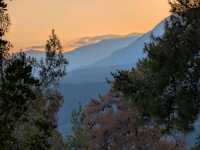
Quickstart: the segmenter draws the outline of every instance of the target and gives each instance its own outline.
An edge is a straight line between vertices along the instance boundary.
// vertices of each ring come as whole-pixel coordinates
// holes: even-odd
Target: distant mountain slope
[[[138,59],[144,57],[143,48],[145,43],[150,41],[152,32],[153,33],[158,36],[163,34],[164,26],[164,22],[160,23],[154,30],[144,35],[139,38],[129,39],[122,42],[121,43],[122,39],[115,39],[103,41],[97,44],[91,45],[89,46],[89,50],[87,45],[85,48],[86,53],[82,60],[81,55],[81,51],[84,51],[84,48],[79,49],[71,54],[71,58],[76,58],[81,60],[77,60],[76,64],[70,66],[77,69],[69,71],[67,75],[61,83],[61,90],[64,96],[65,100],[63,106],[60,111],[59,116],[59,129],[64,135],[70,132],[70,114],[75,107],[76,109],[79,101],[83,104],[86,104],[90,99],[98,96],[98,94],[103,94],[107,92],[110,88],[106,82],[106,78],[112,79],[111,72],[115,72],[120,69],[129,69],[133,67],[136,63]],[[97,52],[97,49],[99,53],[95,54],[93,52]],[[79,64],[81,61],[85,65]],[[92,53],[88,55],[88,51],[89,51]],[[89,60],[88,60],[91,56],[94,56]],[[91,65],[84,66],[89,63]],[[101,61],[95,61],[99,59]],[[85,61],[89,61],[86,64]],[[111,49],[108,51],[109,47]]]
[[[133,34],[126,36],[118,36],[120,37],[115,36],[107,38],[104,39],[99,42],[80,47],[70,52],[67,52],[64,54],[67,59],[69,62],[68,68],[68,72],[73,71],[77,69],[81,69],[89,67],[89,68],[96,67],[108,67],[115,66],[130,65],[135,65],[138,60],[139,59],[145,56],[143,52],[143,47],[144,49],[145,43],[151,42],[151,35],[157,36],[161,36],[164,32],[164,28],[165,24],[163,20],[161,23],[156,26],[153,30],[143,35],[139,34]],[[44,52],[32,49],[26,51],[27,55],[35,57],[39,60],[45,56]]]
[[[64,53],[65,56],[69,62],[68,68],[67,66],[68,71],[77,70],[75,69],[81,68],[86,66],[91,65],[96,62],[107,57],[111,54],[119,49],[123,48],[127,46],[131,43],[138,39],[141,35],[142,34],[130,34],[132,35],[122,36],[114,36],[108,35],[110,36],[104,36],[95,38],[93,39],[98,39],[98,42],[96,42],[92,44],[85,45],[73,50],[73,51]],[[26,50],[25,51],[28,56],[30,56],[34,57],[38,60],[44,58],[45,54],[44,52],[35,50],[33,49],[28,49]],[[102,41],[101,39],[102,37]]]
[[[63,46],[64,49],[67,50],[73,50],[80,47],[86,46],[88,45],[97,43],[103,40],[117,38],[121,37],[119,36],[121,35],[108,34],[106,35],[101,35],[92,37],[88,36],[87,37],[83,37],[69,41],[66,42]]]
[[[65,57],[68,59],[69,63],[70,63],[68,67],[69,71],[84,67],[90,65],[107,57],[114,52],[129,45],[131,43],[138,39],[141,35],[139,34],[133,34],[135,35],[120,37],[110,39],[106,39],[94,44],[92,44],[78,48],[71,52],[67,53],[65,53]]]
[[[98,98],[99,94],[104,95],[110,88],[108,84],[104,82],[94,82],[92,83],[71,84],[64,84],[60,85],[60,90],[65,100],[63,105],[59,112],[58,117],[58,128],[60,132],[64,135],[69,134],[71,130],[70,123],[71,112],[76,109],[79,104],[84,105],[88,103],[92,98]]]
[[[151,34],[158,35],[162,35],[164,31],[164,21],[152,31],[143,35],[134,34],[132,35],[121,37],[116,37],[109,39],[105,39],[99,42],[78,48],[71,52],[65,53],[65,56],[68,60],[70,64],[67,68],[67,76],[61,81],[60,90],[64,97],[64,103],[59,113],[58,120],[59,118],[59,129],[64,135],[70,132],[70,114],[73,109],[77,108],[79,101],[81,104],[85,104],[90,101],[91,98],[98,97],[99,94],[105,94],[110,88],[106,82],[106,78],[112,79],[111,72],[121,69],[129,69],[137,63],[138,59],[144,57],[143,49],[145,44],[151,40]],[[34,56],[40,59],[44,56],[44,52],[37,53],[37,51],[32,50],[26,52],[30,56]]]
[[[27,54],[25,55],[36,58],[38,60],[40,60],[45,57],[45,52],[43,51],[32,49],[26,49],[23,51]]]
[[[151,40],[151,36],[153,35],[158,37],[163,35],[164,34],[165,22],[166,21],[163,21],[157,25],[153,30],[145,34],[141,37],[137,39],[138,40],[132,42],[131,44],[126,47],[114,52],[108,57],[100,61],[95,64],[97,66],[109,66],[122,65],[131,64],[134,66],[138,61],[138,59],[140,59],[144,57],[145,55],[143,51],[145,44],[145,43],[149,43]]]
[[[76,83],[74,84],[80,83],[84,83],[89,82],[87,83],[96,82],[105,82],[106,77],[107,78],[111,79],[111,72],[116,72],[116,70],[125,69],[129,69],[135,66],[139,59],[143,58],[145,55],[143,51],[143,49],[145,45],[145,43],[149,43],[151,41],[151,37],[152,35],[157,36],[161,36],[164,34],[164,30],[165,24],[163,20],[161,23],[156,26],[153,30],[145,34],[136,40],[132,42],[126,47],[115,51],[105,58],[92,64],[87,66],[83,66],[79,69],[74,70],[69,72],[65,79],[61,82],[66,83]]]
[[[106,67],[98,66],[93,66],[79,69],[69,72],[68,73],[66,77],[62,80],[61,84],[69,83],[72,84],[78,84],[89,83],[102,82],[106,82],[106,78],[107,79],[111,80],[112,79],[111,72],[113,73],[117,71],[118,70],[126,69],[126,70],[131,68],[134,66],[130,65],[117,65],[113,66],[104,66]]]

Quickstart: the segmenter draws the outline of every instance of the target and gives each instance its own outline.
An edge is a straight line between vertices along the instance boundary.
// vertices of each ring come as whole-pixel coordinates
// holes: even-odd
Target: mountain
[[[128,65],[123,65],[107,66],[104,67],[102,66],[95,67],[97,66],[92,66],[84,68],[82,68],[72,71],[68,72],[67,76],[62,80],[61,84],[69,83],[72,84],[78,84],[89,83],[102,82],[106,82],[107,78],[108,80],[112,80],[112,78],[111,72],[113,73],[117,71],[118,70],[126,69],[126,70],[131,68],[134,66],[126,64]]]
[[[68,41],[63,45],[65,46],[63,46],[65,50],[73,50],[80,47],[86,46],[88,45],[97,43],[103,40],[117,38],[121,36],[119,35],[109,34],[107,35],[103,35],[91,37],[90,36],[86,37],[79,38],[74,40]]]
[[[69,71],[67,75],[61,83],[61,91],[64,95],[65,101],[60,111],[59,116],[59,129],[64,135],[70,132],[70,112],[77,107],[79,102],[82,104],[86,104],[92,98],[97,98],[99,94],[103,95],[110,89],[110,85],[106,84],[106,79],[112,80],[111,72],[115,72],[121,69],[129,69],[133,67],[137,63],[139,59],[143,58],[145,55],[143,51],[145,44],[151,41],[151,35],[157,36],[161,36],[164,32],[164,21],[163,21],[158,25],[151,31],[147,33],[142,36],[135,38],[131,36],[127,39],[123,39],[119,38],[115,39],[104,40],[98,43],[83,47],[72,52],[72,58],[76,58],[77,60],[71,67],[76,69]],[[79,57],[83,55],[83,58]],[[81,62],[82,64],[78,64]]]
[[[162,35],[164,26],[164,22],[162,22],[153,30],[143,35],[139,34],[132,34],[125,36],[116,36],[109,38],[105,38],[97,42],[87,45],[82,46],[70,52],[63,53],[70,63],[67,69],[67,76],[61,81],[60,90],[64,97],[64,103],[59,113],[59,129],[63,134],[70,133],[70,112],[77,107],[78,103],[85,104],[92,98],[97,98],[99,94],[104,95],[111,87],[106,83],[106,79],[112,79],[111,72],[121,69],[129,69],[134,66],[139,59],[145,56],[143,52],[144,45],[151,40],[151,34]],[[27,55],[35,57],[39,60],[45,56],[44,52],[31,49],[32,50],[26,51]]]
[[[129,69],[135,66],[138,61],[146,56],[143,50],[145,44],[151,42],[152,35],[155,36],[160,37],[164,34],[165,28],[165,20],[160,23],[151,31],[142,35],[135,34],[121,37],[106,38],[99,41],[96,39],[97,41],[91,44],[82,46],[74,50],[75,51],[65,53],[65,57],[69,60],[70,64],[67,68],[68,68],[68,73],[66,77],[61,81],[60,90],[64,97],[64,103],[59,113],[59,125],[58,129],[65,135],[70,133],[70,114],[78,105],[80,103],[83,105],[87,104],[91,98],[97,98],[99,94],[105,94],[111,87],[106,83],[106,79],[112,79],[111,72],[115,72],[121,69]],[[200,117],[195,123],[195,130],[186,136],[187,143],[189,146],[194,145],[195,137],[200,130],[199,126],[200,124]],[[26,52],[29,56],[33,56],[39,59],[44,58],[44,52],[32,49]],[[83,40],[87,43],[87,38]]]
[[[64,135],[68,135],[70,132],[71,126],[70,122],[71,112],[77,108],[80,104],[83,105],[87,104],[92,98],[98,98],[100,94],[103,95],[110,89],[110,86],[105,82],[92,82],[94,83],[89,83],[73,84],[67,83],[60,85],[60,90],[65,99],[61,109],[60,110],[58,116],[58,130]]]
[[[159,37],[163,35],[164,33],[165,24],[165,20],[164,20],[156,26],[153,30],[145,34],[139,38],[135,41],[134,41],[129,45],[126,47],[114,52],[108,57],[100,61],[93,65],[98,66],[109,66],[124,65],[128,64],[129,66],[130,64],[133,66],[137,63],[139,59],[143,58],[145,55],[143,51],[145,44],[150,42],[151,40],[152,35],[156,37]]]
[[[130,36],[116,37],[114,38],[101,40],[101,41],[96,43],[84,46],[83,46],[72,51],[67,53],[65,53],[65,57],[67,58],[70,63],[68,67],[68,69],[69,71],[79,69],[77,68],[82,68],[87,66],[92,65],[96,62],[101,60],[107,57],[111,54],[119,49],[123,48],[127,46],[131,43],[138,39],[141,35],[139,34],[135,34]]]
[[[22,50],[27,54],[25,55],[36,58],[38,60],[40,60],[44,58],[45,56],[45,52],[43,51],[32,49],[24,49],[26,50]]]
[[[111,51],[107,52],[108,53],[102,56],[100,55],[99,59],[102,58],[101,60],[86,66],[79,65],[82,66],[78,69],[73,70],[68,73],[68,74],[62,82],[67,83],[73,83],[78,84],[76,83],[95,82],[105,82],[107,77],[107,79],[112,79],[111,72],[116,72],[116,70],[125,69],[129,69],[135,66],[139,59],[142,59],[145,55],[143,51],[143,49],[145,45],[145,43],[149,43],[151,40],[152,35],[157,36],[163,36],[165,24],[163,20],[161,23],[156,26],[153,30],[147,33],[133,41],[127,46],[120,49],[120,46],[117,45],[122,43],[118,42],[119,43],[114,46],[118,46],[119,49],[116,50],[111,53]],[[94,57],[98,57],[98,54],[97,56]]]
[[[84,67],[92,64],[105,58],[111,54],[119,49],[123,48],[127,46],[134,41],[138,39],[141,35],[142,34],[131,34],[129,35],[123,36],[111,35],[107,35],[99,36],[91,38],[92,37],[88,38],[88,37],[80,39],[77,41],[79,44],[85,40],[89,40],[91,44],[82,44],[84,45],[69,52],[65,52],[64,55],[67,59],[69,62],[68,68],[67,66],[68,71],[76,70],[76,69]],[[45,54],[44,52],[33,49],[26,49],[25,51],[28,56],[30,56],[34,57],[38,60],[44,58]]]

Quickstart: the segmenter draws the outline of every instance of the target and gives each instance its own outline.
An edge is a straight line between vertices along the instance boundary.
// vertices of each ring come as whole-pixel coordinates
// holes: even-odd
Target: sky
[[[169,9],[168,0],[14,0],[9,3],[9,12],[11,20],[11,26],[7,38],[11,41],[14,46],[13,50],[16,50],[28,47],[40,45],[44,45],[48,37],[51,32],[51,29],[55,29],[57,34],[61,41],[64,45],[68,42],[83,37],[91,37],[101,35],[112,34],[123,35],[131,33],[144,33],[150,30],[157,24],[162,20],[169,15]]]

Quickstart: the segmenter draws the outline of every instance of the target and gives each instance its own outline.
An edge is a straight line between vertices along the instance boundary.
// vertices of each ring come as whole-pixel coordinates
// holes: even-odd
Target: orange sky
[[[18,49],[35,45],[40,45],[44,44],[52,28],[56,29],[56,31],[61,40],[63,44],[70,40],[72,40],[80,37],[101,35],[106,34],[126,34],[134,32],[144,32],[148,31],[152,28],[164,18],[169,15],[169,9],[168,0],[16,0],[9,3],[9,11],[11,19],[12,24],[9,32],[8,37],[13,44],[15,49]]]

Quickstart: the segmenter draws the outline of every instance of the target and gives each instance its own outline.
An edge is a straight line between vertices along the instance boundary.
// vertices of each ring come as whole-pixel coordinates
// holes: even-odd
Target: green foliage
[[[58,85],[60,80],[66,73],[65,66],[67,62],[63,55],[61,45],[53,29],[49,40],[47,41],[46,50],[46,59],[39,65],[35,62],[33,58],[28,58],[24,53],[20,53],[10,56],[8,52],[11,46],[9,42],[4,39],[5,35],[8,30],[10,23],[9,16],[7,12],[7,6],[6,1],[0,0],[0,149],[5,150],[12,150],[10,149],[23,150],[62,150],[64,147],[61,135],[57,132],[57,113],[63,101],[63,98],[55,85]],[[39,76],[37,78],[33,76],[33,68],[41,71]]]
[[[6,40],[4,38],[5,33],[7,32],[10,24],[9,16],[7,12],[7,5],[5,1],[6,0],[0,0],[0,77],[2,76],[4,63],[5,59],[8,55],[8,51],[11,46],[11,44]]]
[[[39,79],[40,87],[35,94],[39,96],[36,102],[31,109],[32,109],[33,121],[34,125],[31,130],[28,130],[27,133],[26,138],[22,144],[26,142],[25,147],[29,147],[29,149],[37,149],[46,150],[53,149],[51,150],[58,149],[63,149],[64,147],[62,139],[60,135],[56,129],[57,127],[57,113],[63,101],[63,97],[61,95],[58,91],[57,86],[62,77],[66,74],[65,66],[67,62],[63,55],[63,54],[60,48],[61,47],[59,41],[53,31],[51,37],[50,35],[50,40],[47,41],[47,45],[50,45],[46,52],[46,57],[45,62],[41,61],[41,64],[35,66],[40,72],[38,79]]]
[[[198,137],[197,137],[196,141],[197,139],[197,141],[194,147],[193,146],[191,150],[200,150],[200,136]]]
[[[172,15],[166,23],[165,34],[161,37],[152,37],[154,41],[145,46],[146,58],[139,62],[137,67],[131,71],[121,71],[114,75],[114,80],[113,89],[116,91],[121,91],[133,105],[139,106],[139,108],[143,111],[145,118],[148,117],[159,124],[163,129],[165,131],[170,132],[175,130],[187,132],[193,129],[193,124],[199,114],[200,98],[199,79],[200,81],[200,56],[199,58],[200,50],[200,16],[199,1],[191,0],[186,1],[180,0],[176,3],[171,3],[173,11]]]
[[[60,48],[60,44],[57,39],[53,31],[53,39],[50,39],[51,42],[48,41],[48,44],[54,48],[48,48],[47,53],[46,61],[38,65],[33,58],[28,57],[23,53],[19,53],[12,56],[4,57],[6,52],[6,47],[7,41],[3,41],[3,32],[2,35],[2,41],[0,41],[0,45],[2,46],[1,64],[0,93],[0,146],[2,150],[18,149],[23,150],[33,150],[37,149],[44,150],[53,150],[57,149],[62,150],[64,146],[61,135],[57,132],[57,113],[63,101],[63,98],[59,92],[57,88],[58,82],[66,73],[65,66],[67,62],[64,58],[62,52]],[[40,74],[37,78],[33,76],[33,68],[46,73],[44,74]]]
[[[40,79],[35,79],[32,75],[32,67],[33,63],[32,59],[26,57],[24,53],[20,53],[10,58],[7,62],[1,82],[2,82],[0,92],[0,140],[0,147],[4,150],[9,150],[15,148],[26,150],[34,150],[36,149],[47,150],[51,149],[54,150],[54,147],[60,145],[60,147],[64,146],[61,140],[57,141],[60,137],[56,129],[57,127],[57,121],[56,119],[58,110],[61,104],[63,99],[61,95],[55,89],[46,91],[42,85]],[[53,145],[56,143],[58,145]]]
[[[182,13],[188,10],[195,8],[199,8],[200,4],[200,1],[198,0],[169,0],[169,2],[171,6],[171,11],[177,13]]]
[[[34,95],[33,89],[39,87],[39,81],[35,79],[31,76],[31,72],[32,66],[26,62],[28,62],[28,61],[23,53],[17,54],[19,55],[14,56],[8,61],[7,66],[4,72],[4,77],[3,75],[1,82],[0,95],[0,128],[1,132],[0,137],[2,139],[0,143],[0,147],[8,146],[8,142],[15,143],[13,142],[17,139],[16,138],[13,134],[14,131],[16,126],[19,122],[27,120],[26,112],[32,103],[36,98],[35,93]]]
[[[72,135],[68,136],[67,135],[66,143],[66,147],[68,150],[79,149],[87,149],[87,145],[88,139],[86,130],[84,122],[85,120],[85,115],[81,106],[79,106],[79,108],[77,110],[73,111],[71,117],[72,131]]]
[[[46,55],[45,62],[41,61],[41,65],[42,71],[41,69],[40,75],[42,79],[42,83],[43,83],[45,87],[49,86],[50,84],[57,85],[59,81],[61,78],[62,77],[66,75],[66,66],[68,63],[64,56],[62,52],[62,47],[60,42],[55,33],[55,30],[52,30],[52,34],[50,36],[48,42],[47,40],[46,49]]]

